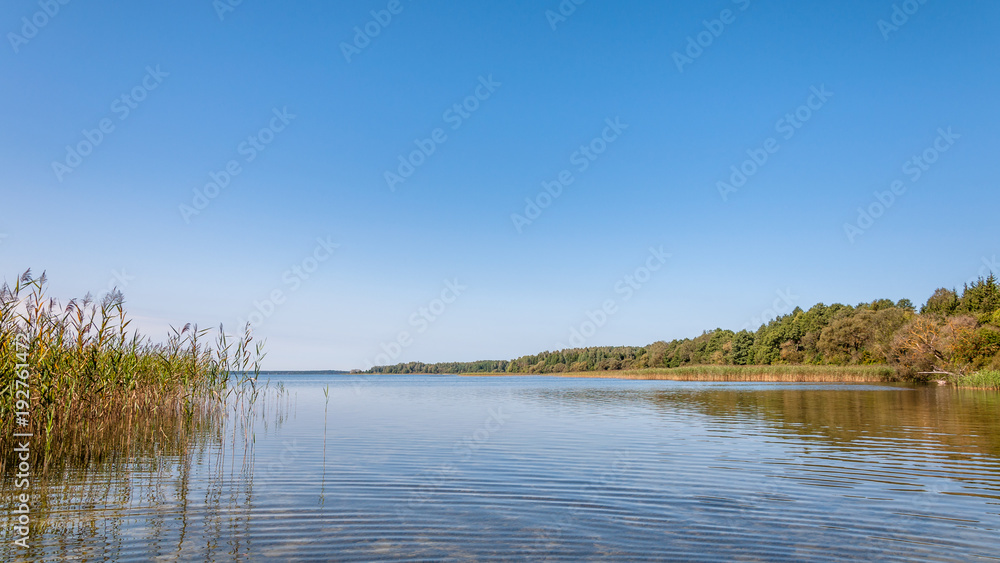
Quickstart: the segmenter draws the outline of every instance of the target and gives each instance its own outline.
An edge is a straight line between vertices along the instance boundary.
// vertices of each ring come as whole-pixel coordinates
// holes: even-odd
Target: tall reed
[[[50,464],[71,456],[88,456],[107,451],[98,444],[88,443],[87,436],[99,436],[105,428],[126,429],[140,418],[167,415],[191,420],[205,416],[206,411],[224,412],[223,404],[232,397],[236,404],[248,404],[257,399],[259,364],[263,356],[263,342],[255,342],[249,328],[235,340],[224,333],[221,325],[214,347],[205,343],[209,331],[187,323],[181,329],[172,328],[165,342],[156,343],[131,329],[122,294],[116,289],[96,300],[90,294],[63,304],[46,295],[46,274],[36,277],[28,270],[12,285],[0,286],[0,431],[5,435],[30,434],[37,470],[45,471]],[[5,473],[10,459],[0,457],[0,469]]]
[[[996,370],[983,370],[971,374],[954,378],[952,381],[956,386],[969,388],[990,389],[1000,390],[1000,371]]]
[[[890,382],[899,380],[893,369],[887,366],[830,366],[796,365],[733,366],[711,365],[698,365],[673,368],[655,368],[553,373],[544,375],[569,377],[698,381],[795,382]],[[507,373],[497,373],[489,374],[471,373],[460,375],[477,376],[501,376],[512,375]]]

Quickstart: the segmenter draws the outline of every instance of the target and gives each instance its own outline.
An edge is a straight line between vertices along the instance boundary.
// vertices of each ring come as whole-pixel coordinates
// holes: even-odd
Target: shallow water
[[[44,503],[44,526],[36,524],[29,553],[11,549],[9,531],[0,554],[6,559],[221,560],[545,559],[696,560],[1000,560],[1000,393],[943,388],[872,385],[708,383],[519,377],[389,376],[364,380],[354,376],[281,374],[285,393],[270,392],[245,425],[231,417],[224,427],[198,434],[181,447],[71,470],[33,491]],[[253,442],[243,442],[242,427]]]

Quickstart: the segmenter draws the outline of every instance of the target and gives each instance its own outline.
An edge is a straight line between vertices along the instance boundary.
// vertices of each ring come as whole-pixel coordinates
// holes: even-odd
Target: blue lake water
[[[510,560],[841,560],[850,559],[954,561],[1000,560],[1000,393],[945,388],[874,385],[676,382],[528,377],[383,376],[271,374],[272,382],[247,420],[233,415],[193,432],[179,445],[164,434],[149,452],[81,466],[45,483],[45,525],[35,532],[30,558],[113,560]],[[25,554],[11,550],[5,541],[7,560]]]

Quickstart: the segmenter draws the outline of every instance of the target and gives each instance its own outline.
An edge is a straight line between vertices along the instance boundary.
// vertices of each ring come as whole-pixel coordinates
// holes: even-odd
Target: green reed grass
[[[987,389],[993,389],[1000,390],[1000,371],[994,370],[984,370],[967,375],[958,377],[953,380],[954,384],[959,387]]]
[[[32,433],[32,450],[43,459],[43,471],[51,461],[68,456],[91,455],[102,450],[99,445],[87,444],[87,436],[100,436],[102,428],[124,428],[144,417],[169,415],[190,418],[204,416],[205,409],[220,409],[223,402],[235,393],[236,404],[252,404],[258,393],[259,362],[263,357],[263,342],[255,342],[248,327],[236,340],[224,334],[221,325],[214,346],[205,343],[209,331],[189,324],[180,329],[172,328],[165,342],[157,343],[131,330],[122,295],[117,289],[96,300],[90,295],[63,304],[46,295],[46,274],[34,278],[29,269],[11,286],[5,283],[0,289],[0,432],[8,436],[14,433]],[[28,398],[16,384],[19,364],[28,365]],[[0,471],[11,460],[0,458]],[[29,417],[17,417],[17,412],[30,412]]]
[[[899,381],[895,371],[888,366],[839,366],[793,365],[732,366],[714,365],[700,365],[671,368],[652,368],[633,370],[621,370],[553,373],[544,375],[554,376],[593,378],[648,379],[710,381],[814,382],[882,382]],[[498,373],[496,374],[462,374],[465,375],[511,375]]]

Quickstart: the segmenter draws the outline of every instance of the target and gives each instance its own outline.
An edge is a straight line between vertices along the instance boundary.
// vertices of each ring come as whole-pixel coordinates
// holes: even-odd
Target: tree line
[[[428,373],[432,374],[487,373],[533,374],[675,367],[695,365],[750,365],[801,364],[841,366],[882,364],[892,366],[903,379],[920,379],[937,372],[964,374],[983,369],[1000,370],[1000,285],[993,274],[963,287],[961,291],[938,288],[918,311],[908,298],[895,301],[880,299],[854,306],[839,304],[816,304],[806,311],[799,307],[762,325],[755,331],[710,330],[694,338],[655,342],[647,346],[588,347],[549,351],[508,360],[432,363],[413,362],[373,367],[367,373],[382,374]]]

